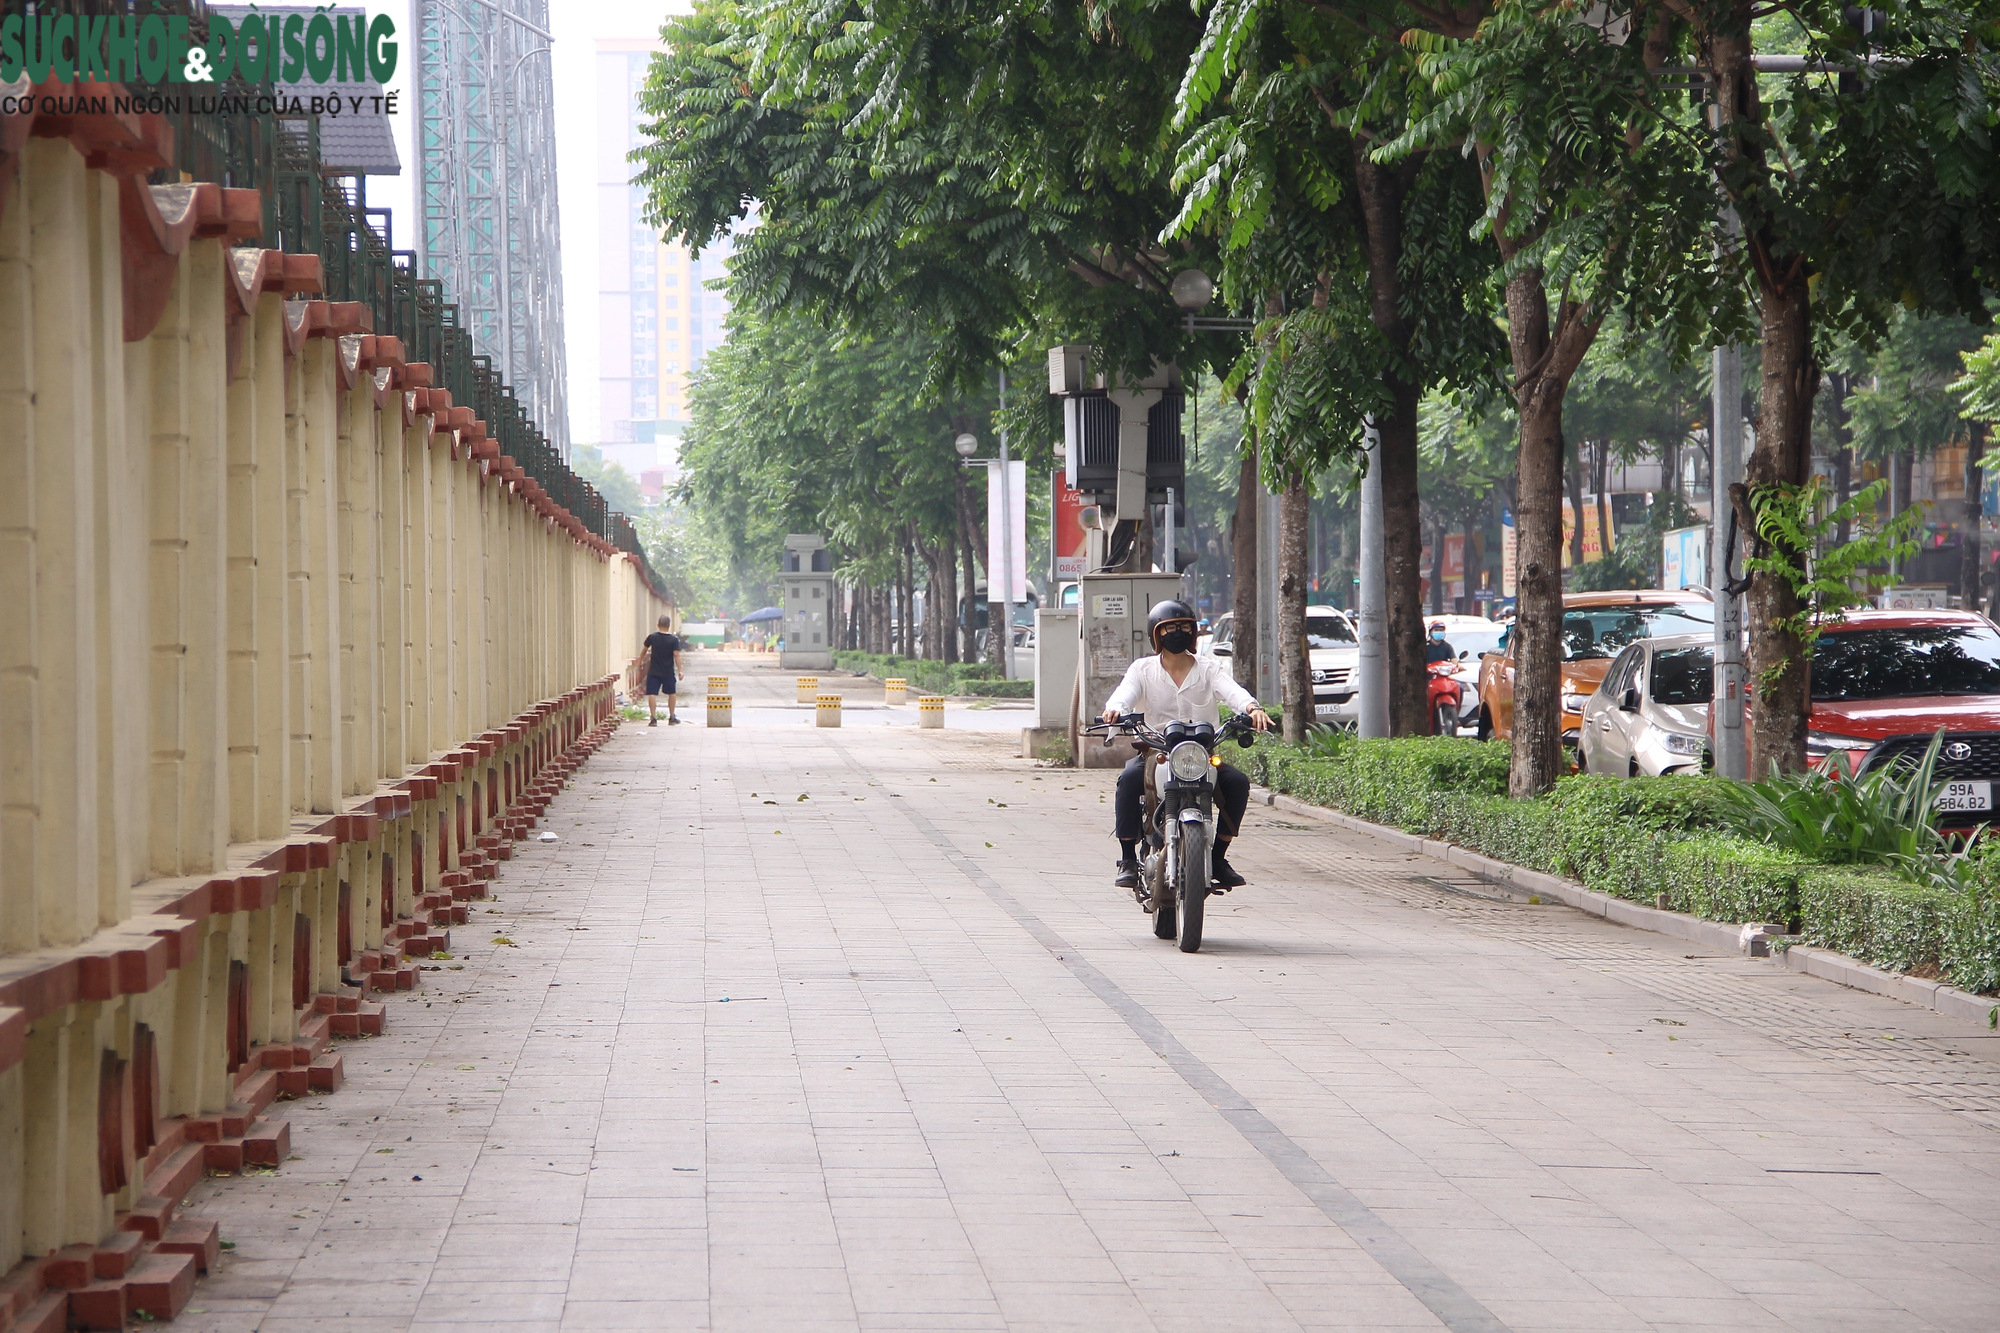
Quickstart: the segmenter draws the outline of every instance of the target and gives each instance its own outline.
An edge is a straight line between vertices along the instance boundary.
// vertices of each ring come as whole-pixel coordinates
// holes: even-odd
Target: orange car
[[[1565,595],[1562,631],[1563,656],[1560,687],[1564,741],[1571,744],[1580,727],[1584,699],[1595,691],[1614,657],[1632,641],[1669,635],[1713,631],[1713,604],[1707,596],[1693,591],[1632,590],[1576,593]],[[1497,651],[1483,655],[1480,662],[1478,736],[1510,737],[1513,723],[1515,660],[1511,627]]]

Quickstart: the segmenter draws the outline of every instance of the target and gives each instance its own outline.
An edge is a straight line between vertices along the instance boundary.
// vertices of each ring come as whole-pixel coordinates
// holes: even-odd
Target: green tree
[[[1515,504],[1518,538],[1517,667],[1511,791],[1525,797],[1548,789],[1562,770],[1558,683],[1562,654],[1561,509],[1565,447],[1564,409],[1569,387],[1606,321],[1616,316],[1635,331],[1658,330],[1672,360],[1684,363],[1719,323],[1730,333],[1740,329],[1743,311],[1709,242],[1717,191],[1707,177],[1701,141],[1684,133],[1689,94],[1659,76],[1673,48],[1651,25],[1655,11],[1634,9],[1629,21],[1647,40],[1635,43],[1584,21],[1575,5],[1540,0],[1505,0],[1490,7],[1422,11],[1429,30],[1405,33],[1404,42],[1423,53],[1417,67],[1423,101],[1406,131],[1375,154],[1381,159],[1455,146],[1478,163],[1486,200],[1479,227],[1499,251],[1519,443]]]
[[[1385,164],[1374,157],[1375,146],[1401,132],[1409,110],[1411,56],[1399,40],[1398,10],[1383,18],[1309,0],[1222,0],[1209,9],[1202,42],[1181,83],[1175,125],[1182,134],[1174,181],[1187,197],[1169,237],[1207,236],[1222,253],[1222,288],[1231,305],[1260,304],[1266,316],[1234,374],[1247,382],[1266,478],[1286,492],[1284,545],[1303,547],[1310,482],[1322,472],[1359,466],[1367,422],[1376,427],[1383,492],[1392,731],[1399,735],[1428,730],[1423,649],[1419,403],[1426,391],[1441,387],[1481,397],[1497,388],[1503,346],[1482,299],[1493,257],[1469,232],[1482,207],[1478,170],[1461,156],[1417,151]],[[1288,609],[1296,621],[1304,613],[1303,577]]]
[[[570,466],[577,475],[594,486],[613,509],[635,517],[643,512],[644,504],[638,484],[619,464],[605,460],[599,447],[594,444],[581,444],[574,451]]]
[[[972,392],[1019,346],[1039,351],[1053,341],[1090,342],[1108,367],[1144,373],[1156,359],[1196,365],[1234,353],[1230,339],[1185,333],[1166,287],[1182,261],[1157,240],[1174,211],[1167,126],[1176,80],[1201,31],[1186,8],[1159,2],[1110,15],[1097,4],[892,0],[861,7],[794,0],[704,0],[690,16],[669,19],[641,101],[646,141],[635,153],[652,223],[698,248],[755,216],[756,226],[738,237],[732,284],[738,302],[766,312],[789,306],[880,331],[918,322],[936,336],[929,369]]]
[[[843,583],[856,590],[858,632],[874,650],[913,653],[919,646],[913,594],[928,589],[921,650],[953,661],[962,552],[968,551],[966,480],[950,441],[959,424],[992,413],[991,401],[941,400],[925,386],[925,367],[935,349],[923,334],[876,338],[834,336],[804,312],[764,316],[738,307],[728,341],[711,354],[691,395],[690,426],[683,448],[683,496],[708,531],[729,534],[728,558],[742,577],[754,569],[774,570],[786,532],[823,532],[834,551]]]
[[[2000,170],[1991,139],[2000,34],[1989,5],[1886,0],[1880,10],[1859,11],[1830,0],[1801,0],[1772,15],[1752,0],[1709,0],[1648,13],[1713,88],[1718,128],[1712,139],[1690,107],[1682,132],[1704,136],[1711,169],[1741,224],[1738,256],[1756,300],[1762,359],[1756,442],[1737,501],[1753,531],[1805,531],[1799,524],[1765,524],[1749,511],[1753,492],[1787,506],[1809,483],[1811,428],[1823,362],[1841,334],[1880,337],[1896,308],[1983,321],[2000,254]],[[1800,598],[1812,553],[1782,544],[1769,557],[1791,563],[1792,577],[1759,574],[1747,595],[1751,669],[1766,685],[1755,693],[1751,719],[1754,751],[1790,770],[1803,767],[1808,702]],[[1756,55],[1774,48],[1804,53],[1804,69],[1783,74],[1758,71]]]

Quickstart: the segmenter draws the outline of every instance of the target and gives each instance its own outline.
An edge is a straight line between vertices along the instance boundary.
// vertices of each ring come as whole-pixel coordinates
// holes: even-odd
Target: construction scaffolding
[[[475,350],[514,386],[522,407],[567,459],[569,449],[551,43],[548,0],[411,0],[419,37],[419,271],[455,295]]]

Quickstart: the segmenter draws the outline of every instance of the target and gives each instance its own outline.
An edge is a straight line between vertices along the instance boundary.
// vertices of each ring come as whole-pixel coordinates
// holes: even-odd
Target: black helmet
[[[1179,599],[1169,599],[1158,602],[1152,607],[1148,617],[1149,640],[1157,650],[1160,628],[1170,622],[1187,621],[1192,627],[1197,619],[1193,609]]]

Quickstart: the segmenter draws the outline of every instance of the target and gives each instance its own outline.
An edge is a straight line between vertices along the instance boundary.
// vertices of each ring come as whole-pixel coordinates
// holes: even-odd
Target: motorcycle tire
[[[1456,736],[1458,731],[1458,710],[1456,706],[1447,702],[1437,705],[1433,722],[1434,734],[1441,736]]]
[[[1180,883],[1177,887],[1181,908],[1179,949],[1190,954],[1199,950],[1202,936],[1205,900],[1209,891],[1209,864],[1206,827],[1200,824],[1182,824],[1181,829],[1182,842],[1179,861]]]
[[[1178,914],[1175,886],[1167,885],[1157,899],[1153,914],[1153,931],[1157,938],[1172,940],[1176,937],[1178,922]]]

